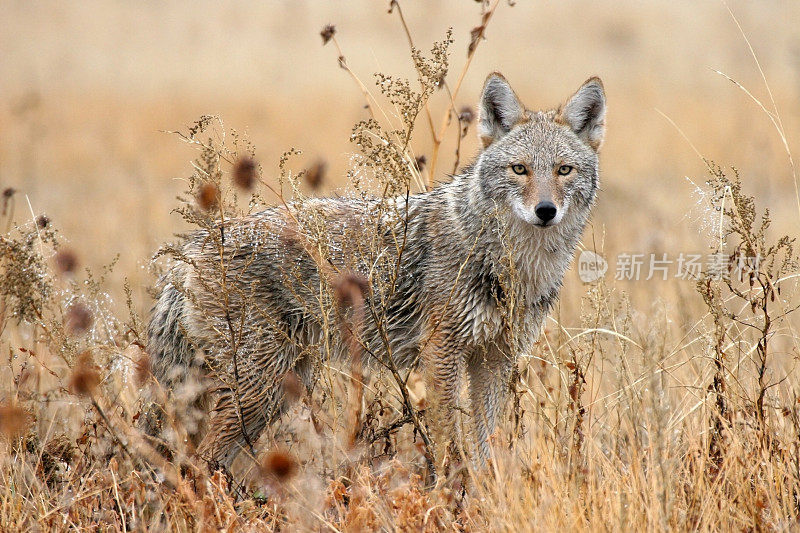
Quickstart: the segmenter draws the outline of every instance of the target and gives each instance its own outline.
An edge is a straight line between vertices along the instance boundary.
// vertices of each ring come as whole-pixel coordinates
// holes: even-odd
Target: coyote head
[[[544,228],[557,225],[573,212],[587,212],[595,197],[598,183],[598,153],[605,131],[605,96],[601,80],[595,77],[587,80],[567,102],[553,111],[528,111],[503,76],[494,72],[486,80],[480,102],[478,134],[485,148],[475,163],[482,193],[526,223]]]

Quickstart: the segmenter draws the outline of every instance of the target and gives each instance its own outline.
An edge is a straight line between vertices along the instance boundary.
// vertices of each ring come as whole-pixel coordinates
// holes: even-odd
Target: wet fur
[[[285,410],[281,380],[291,369],[311,388],[320,359],[346,353],[335,328],[326,328],[322,318],[332,302],[320,299],[320,286],[329,287],[338,272],[354,270],[371,279],[384,274],[372,270],[354,242],[362,232],[375,232],[372,222],[381,219],[377,246],[393,263],[402,247],[398,284],[386,305],[389,352],[373,320],[367,319],[359,336],[367,347],[366,361],[391,355],[399,367],[421,367],[429,395],[429,423],[441,454],[444,445],[457,434],[456,417],[462,381],[468,376],[470,403],[463,409],[471,414],[474,442],[480,459],[489,457],[488,439],[497,422],[516,357],[529,350],[556,298],[595,199],[599,178],[597,151],[602,134],[605,106],[600,80],[590,80],[560,110],[526,111],[501,75],[489,76],[482,97],[479,133],[485,146],[474,162],[447,184],[396,202],[398,216],[375,214],[379,202],[334,198],[309,201],[296,214],[278,207],[225,223],[228,300],[227,312],[220,303],[221,284],[213,275],[220,256],[203,231],[194,234],[185,245],[184,253],[194,265],[178,264],[166,277],[150,323],[148,348],[157,379],[169,390],[179,385],[192,367],[203,366],[212,380],[212,410],[197,452],[205,458],[228,466],[240,449],[252,441]],[[544,190],[558,201],[558,224],[540,227],[531,211]],[[229,322],[246,325],[236,348],[238,383],[233,383],[232,352],[227,331]],[[308,236],[307,220],[325,221],[326,233],[323,245]],[[577,168],[577,175],[559,181],[552,168],[566,161]],[[531,170],[523,180],[509,172],[510,166],[521,161]],[[380,308],[377,293],[372,294],[374,308]],[[315,250],[325,249],[325,261]],[[327,355],[320,347],[334,346]]]

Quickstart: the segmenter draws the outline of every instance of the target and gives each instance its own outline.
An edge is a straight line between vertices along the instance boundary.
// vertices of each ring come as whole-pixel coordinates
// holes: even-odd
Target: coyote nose
[[[556,206],[552,202],[548,201],[544,201],[536,205],[535,210],[536,215],[540,219],[545,223],[549,222],[551,220],[556,216],[557,210]]]

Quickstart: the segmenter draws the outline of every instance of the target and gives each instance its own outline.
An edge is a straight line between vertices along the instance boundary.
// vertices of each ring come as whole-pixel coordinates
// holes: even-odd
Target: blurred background
[[[389,14],[387,0],[219,2],[191,0],[166,3],[7,1],[0,21],[0,187],[19,189],[13,203],[18,223],[30,223],[32,212],[48,214],[85,266],[97,268],[121,256],[110,279],[112,296],[122,299],[121,280],[130,279],[142,311],[150,306],[143,288],[154,281],[146,266],[158,246],[184,227],[172,210],[197,153],[163,130],[183,130],[203,114],[215,114],[252,141],[268,182],[278,175],[278,157],[291,146],[304,152],[291,166],[297,171],[321,159],[328,163],[321,195],[341,188],[354,146],[348,140],[353,123],[368,116],[358,87],[338,64],[335,46],[323,46],[319,31],[331,22],[349,66],[372,91],[375,71],[414,78],[406,37],[396,13]],[[513,7],[501,1],[471,66],[455,104],[474,106],[487,72],[501,70],[530,108],[556,107],[592,74],[603,77],[609,104],[607,139],[601,154],[603,191],[584,244],[611,257],[620,252],[666,253],[707,252],[707,230],[694,185],[706,180],[702,156],[741,171],[747,192],[772,211],[776,232],[796,234],[800,217],[792,173],[782,140],[766,113],[739,88],[711,69],[718,69],[738,81],[772,110],[771,100],[746,41],[723,1],[517,1]],[[752,45],[771,88],[790,147],[796,150],[800,123],[800,2],[762,0],[728,2]],[[416,45],[426,51],[452,27],[454,37],[449,82],[453,84],[467,57],[470,30],[479,24],[481,4],[465,0],[401,2]],[[632,295],[646,303],[670,290],[684,296],[695,289],[689,281],[641,281]],[[449,131],[434,181],[445,181],[453,163],[455,129]],[[426,122],[420,121],[413,147],[416,155],[429,155],[431,139]],[[461,149],[466,161],[478,149],[473,124]],[[448,101],[442,92],[435,94],[431,104],[437,125]],[[567,297],[585,290],[576,274],[570,273],[566,282]]]

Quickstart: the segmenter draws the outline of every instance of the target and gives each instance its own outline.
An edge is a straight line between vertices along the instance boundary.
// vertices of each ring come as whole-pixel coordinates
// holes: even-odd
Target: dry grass
[[[173,129],[210,110],[227,118],[219,133],[242,125],[240,154],[257,147],[256,156],[219,161],[218,191],[199,189],[185,200],[217,211],[239,183],[237,210],[246,210],[253,180],[264,203],[276,203],[277,175],[307,169],[305,181],[284,180],[283,194],[323,194],[342,186],[354,147],[347,142],[353,123],[367,117],[359,87],[336,64],[339,54],[371,93],[370,72],[390,70],[416,79],[399,13],[369,3],[344,19],[330,7],[206,7],[200,15],[178,6],[163,12],[131,7],[122,15],[171,38],[161,47],[144,46],[152,34],[139,29],[119,45],[117,33],[76,29],[80,20],[101,26],[118,15],[102,4],[63,12],[60,32],[32,6],[16,5],[0,44],[14,60],[0,63],[0,88],[9,99],[0,110],[0,177],[17,194],[1,199],[0,349],[4,359],[0,390],[0,530],[37,529],[184,530],[239,529],[423,530],[796,529],[800,518],[800,390],[796,366],[800,354],[798,268],[782,235],[796,236],[800,216],[781,134],[790,148],[799,128],[797,44],[791,7],[732,4],[767,74],[784,130],[777,133],[767,113],[775,112],[748,49],[723,6],[636,2],[582,7],[565,40],[561,21],[575,19],[575,4],[498,6],[455,103],[458,108],[475,100],[485,71],[502,69],[531,107],[550,104],[590,74],[602,74],[610,98],[609,139],[603,153],[604,189],[583,246],[614,258],[619,252],[759,254],[776,256],[757,278],[615,281],[584,285],[569,271],[560,302],[534,353],[520,363],[514,393],[493,443],[494,460],[484,472],[466,466],[462,475],[430,488],[424,446],[409,424],[390,427],[404,412],[392,374],[368,372],[362,389],[359,368],[325,367],[324,386],[309,397],[298,387],[293,410],[257,446],[257,461],[241,460],[231,473],[210,472],[180,439],[182,421],[176,420],[170,463],[136,429],[143,391],[152,386],[142,337],[153,276],[148,259],[168,236],[189,226],[170,216],[174,196],[186,188],[186,159],[198,154],[156,130]],[[435,92],[427,109],[421,109],[406,158],[428,157],[413,179],[424,182],[435,159],[437,180],[451,169],[460,128],[453,123],[438,135],[448,100]],[[425,50],[453,24],[455,41],[449,83],[456,83],[479,12],[436,7],[433,12],[403,4],[409,34]],[[55,68],[66,35],[72,38],[74,72],[65,75]],[[413,374],[407,388],[412,409],[425,408],[425,389]],[[764,102],[765,112],[707,66],[730,75]],[[330,21],[337,22],[336,46],[320,47],[319,30]],[[671,119],[705,158],[726,163],[723,169],[705,163],[656,108]],[[305,149],[279,169],[279,158],[290,145]],[[476,150],[472,128],[459,147],[462,156]],[[391,114],[392,106],[378,96],[371,112]],[[200,28],[200,44],[172,28]],[[114,56],[127,60],[118,72],[103,61]],[[291,15],[298,32],[289,36],[283,28]],[[764,208],[768,207],[772,224],[761,231]]]

